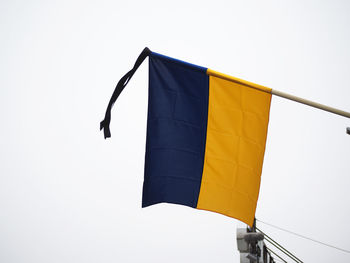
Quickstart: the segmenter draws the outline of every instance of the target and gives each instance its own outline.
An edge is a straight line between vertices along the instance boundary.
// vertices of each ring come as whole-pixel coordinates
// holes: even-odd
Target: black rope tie
[[[146,47],[141,53],[137,59],[135,63],[133,68],[122,77],[117,84],[115,89],[108,104],[106,111],[104,120],[100,122],[100,130],[104,129],[104,137],[105,139],[111,137],[110,127],[111,115],[111,110],[115,102],[119,96],[120,94],[128,83],[138,68],[140,66],[147,56],[149,56],[151,52],[149,48]]]

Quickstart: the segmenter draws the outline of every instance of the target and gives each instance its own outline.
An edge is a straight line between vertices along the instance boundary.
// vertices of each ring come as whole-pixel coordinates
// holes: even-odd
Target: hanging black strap
[[[104,120],[100,123],[100,130],[104,129],[104,135],[105,139],[109,137],[111,137],[110,128],[109,129],[111,118],[111,110],[115,102],[120,94],[128,83],[131,78],[138,68],[140,66],[147,56],[149,56],[151,52],[149,48],[146,47],[141,53],[137,59],[135,63],[133,68],[122,77],[119,81],[114,91],[107,107]]]

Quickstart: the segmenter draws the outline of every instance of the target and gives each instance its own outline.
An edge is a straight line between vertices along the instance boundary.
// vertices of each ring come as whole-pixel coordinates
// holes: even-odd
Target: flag
[[[175,59],[147,50],[149,58],[149,88],[146,147],[142,208],[163,202],[183,205],[203,210],[213,211],[242,221],[252,227],[258,199],[268,126],[271,97],[271,90],[265,87],[235,78],[212,70]],[[126,77],[119,86],[123,89],[140,64],[139,58],[135,70]],[[100,126],[109,132],[108,125],[104,122]],[[110,106],[108,115],[105,119],[110,119]]]

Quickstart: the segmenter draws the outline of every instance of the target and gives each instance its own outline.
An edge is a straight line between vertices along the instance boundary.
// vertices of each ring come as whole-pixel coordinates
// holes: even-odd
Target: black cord
[[[122,77],[117,84],[110,100],[107,107],[104,120],[100,122],[100,130],[104,129],[104,135],[105,139],[109,137],[111,137],[110,128],[111,114],[111,110],[115,102],[121,93],[132,77],[135,72],[145,59],[145,58],[151,54],[151,52],[146,46],[137,59],[135,63],[133,68]]]

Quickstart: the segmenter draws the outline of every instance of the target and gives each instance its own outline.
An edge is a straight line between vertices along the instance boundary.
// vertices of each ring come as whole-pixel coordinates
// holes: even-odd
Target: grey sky
[[[141,210],[147,103],[148,63],[142,65],[116,103],[112,113],[111,138],[106,142],[98,128],[116,81],[131,68],[137,56],[146,45],[154,51],[331,106],[350,111],[350,30],[350,3],[345,1],[185,1],[49,1],[0,1],[0,117],[2,125],[0,134],[0,263],[82,262],[240,262],[236,244],[236,227],[245,225],[222,215],[164,203]],[[261,188],[256,215],[259,219],[349,250],[349,237],[350,137],[345,132],[350,120],[277,97],[273,97]],[[297,238],[264,225],[257,225],[306,262],[350,262],[350,255]]]

